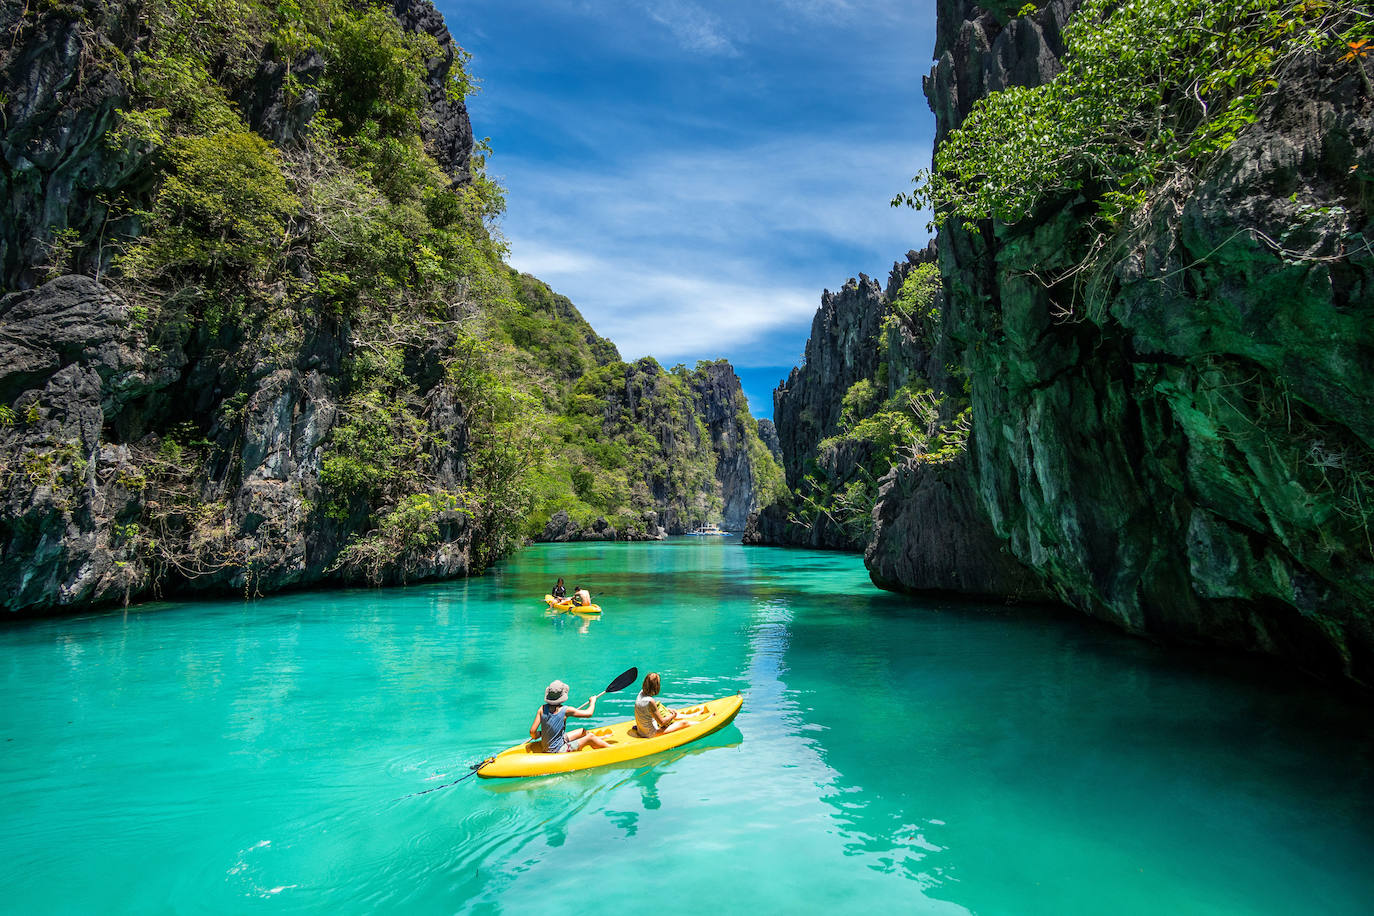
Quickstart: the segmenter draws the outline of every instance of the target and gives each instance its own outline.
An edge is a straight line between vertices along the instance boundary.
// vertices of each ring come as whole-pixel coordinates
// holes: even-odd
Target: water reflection
[[[551,609],[545,613],[545,617],[554,621],[555,630],[575,631],[579,635],[588,635],[593,623],[601,620],[601,612],[589,613],[584,613],[572,610],[557,610]]]

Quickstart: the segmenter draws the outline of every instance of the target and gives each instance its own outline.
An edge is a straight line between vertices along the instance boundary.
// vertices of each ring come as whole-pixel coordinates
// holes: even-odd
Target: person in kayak
[[[560,599],[566,598],[567,592],[563,577],[559,577],[556,584],[553,588],[551,592],[552,597]]]
[[[586,746],[597,748],[610,747],[608,742],[580,727],[570,732],[565,729],[567,717],[588,718],[594,714],[596,697],[591,697],[585,709],[564,705],[569,695],[570,687],[560,680],[554,680],[546,690],[545,702],[538,710],[530,730],[531,739],[540,738],[542,752],[557,753],[577,751]]]
[[[677,712],[662,706],[655,698],[661,690],[661,680],[658,673],[652,671],[643,678],[642,688],[635,701],[635,727],[641,737],[649,738],[688,727],[689,722],[677,720]]]
[[[574,593],[572,601],[574,606],[590,606],[592,603],[589,591],[583,588],[579,585],[574,585]]]

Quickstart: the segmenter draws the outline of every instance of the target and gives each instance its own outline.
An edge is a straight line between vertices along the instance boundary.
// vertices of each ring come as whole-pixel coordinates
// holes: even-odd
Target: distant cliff
[[[547,503],[548,522],[535,538],[548,541],[642,539],[682,533],[705,523],[716,523],[729,530],[740,530],[754,508],[771,499],[783,476],[750,414],[739,380],[727,361],[701,362],[693,371],[680,366],[669,372],[649,357],[631,364],[611,363],[583,377],[573,389],[567,404],[565,448],[575,500],[558,494]]]

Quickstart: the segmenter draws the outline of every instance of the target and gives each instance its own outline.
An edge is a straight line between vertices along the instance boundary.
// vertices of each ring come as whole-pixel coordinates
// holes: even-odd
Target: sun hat
[[[546,698],[545,702],[550,705],[555,704],[561,704],[566,701],[569,695],[570,689],[568,685],[560,680],[555,680],[546,688]]]

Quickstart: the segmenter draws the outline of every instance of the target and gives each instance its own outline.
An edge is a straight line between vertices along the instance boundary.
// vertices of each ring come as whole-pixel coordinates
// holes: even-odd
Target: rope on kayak
[[[490,757],[468,767],[470,771],[464,776],[452,782],[401,797],[400,800],[425,794],[455,785],[475,775],[481,768],[494,760],[494,757]]]

